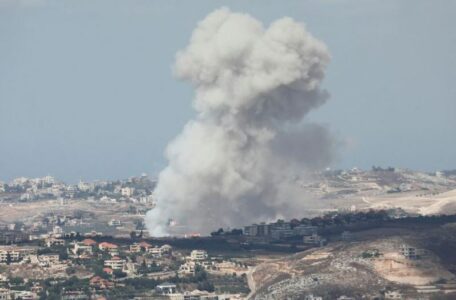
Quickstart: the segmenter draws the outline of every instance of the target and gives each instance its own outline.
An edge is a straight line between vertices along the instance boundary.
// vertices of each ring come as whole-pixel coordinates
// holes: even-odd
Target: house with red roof
[[[97,289],[109,289],[114,287],[114,283],[106,279],[99,277],[101,276],[96,276],[92,278],[91,277],[89,284],[90,282],[90,286],[94,287]]]
[[[113,269],[109,267],[105,267],[104,269],[103,267],[103,272],[109,275],[112,275],[114,273]]]
[[[107,242],[103,242],[99,244],[98,247],[101,251],[105,251],[109,253],[113,256],[118,255],[119,253],[118,247],[119,248],[116,244],[114,244]]]
[[[98,243],[95,240],[91,239],[85,239],[82,241],[82,245],[83,244],[86,246],[94,246]]]

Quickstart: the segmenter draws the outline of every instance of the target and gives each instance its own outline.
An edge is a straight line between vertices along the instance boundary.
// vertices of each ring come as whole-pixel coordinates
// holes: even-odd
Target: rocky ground
[[[272,260],[263,263],[252,269],[249,275],[250,286],[255,290],[251,295],[250,299],[302,299],[306,295],[311,294],[321,296],[325,299],[334,299],[343,295],[354,297],[358,299],[371,299],[377,297],[383,297],[384,292],[388,290],[398,291],[407,299],[416,299],[420,297],[427,299],[452,292],[455,287],[454,261],[452,249],[444,249],[448,246],[453,247],[456,243],[456,231],[454,227],[447,226],[416,232],[412,230],[394,229],[371,230],[354,234],[351,241],[344,241],[333,243],[327,246],[299,253],[285,258]],[[426,251],[423,257],[416,260],[410,260],[399,254],[399,246],[405,243]],[[437,291],[423,296],[419,291],[426,286],[434,286]]]

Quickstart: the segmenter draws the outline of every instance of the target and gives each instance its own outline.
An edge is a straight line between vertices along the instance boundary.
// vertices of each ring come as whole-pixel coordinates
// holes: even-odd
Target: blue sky
[[[283,16],[289,16],[306,24],[309,30],[328,45],[332,58],[324,85],[332,95],[327,104],[309,116],[312,120],[327,124],[345,144],[333,166],[344,168],[355,166],[369,169],[372,165],[395,166],[424,170],[456,169],[456,1],[331,0],[313,1],[272,1],[268,0],[234,1],[70,0],[0,0],[0,179],[7,180],[19,176],[40,176],[49,174],[70,181],[128,177],[142,173],[156,174],[166,163],[162,154],[166,145],[194,115],[191,105],[192,88],[172,77],[171,69],[176,51],[185,46],[196,23],[213,10],[222,6],[250,14],[267,24]]]

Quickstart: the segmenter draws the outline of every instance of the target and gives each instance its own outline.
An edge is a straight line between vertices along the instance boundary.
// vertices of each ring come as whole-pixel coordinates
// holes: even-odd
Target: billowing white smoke
[[[154,193],[158,205],[145,216],[147,226],[152,235],[163,235],[169,232],[168,221],[172,219],[186,227],[184,231],[206,233],[220,227],[245,225],[255,221],[303,215],[307,203],[302,191],[297,188],[296,179],[305,171],[326,166],[332,155],[332,140],[325,127],[301,122],[308,112],[324,103],[328,94],[319,88],[330,57],[326,46],[306,31],[304,25],[287,18],[279,19],[266,28],[257,20],[246,14],[234,13],[225,8],[214,11],[198,24],[187,48],[176,55],[175,72],[179,78],[190,81],[196,89],[194,104],[198,116],[186,125],[182,132],[168,147],[166,153],[169,164],[159,175],[158,185]]]

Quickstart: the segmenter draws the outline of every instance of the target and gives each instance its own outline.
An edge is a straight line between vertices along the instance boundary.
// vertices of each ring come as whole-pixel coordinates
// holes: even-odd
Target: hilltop
[[[325,211],[343,209],[348,210],[401,208],[410,213],[422,214],[427,215],[445,213],[451,214],[456,212],[456,171],[446,171],[430,173],[392,168],[374,167],[370,170],[361,170],[356,168],[349,170],[328,171],[314,174],[302,182],[298,183],[303,191],[307,194],[316,208],[312,213],[319,214]]]

